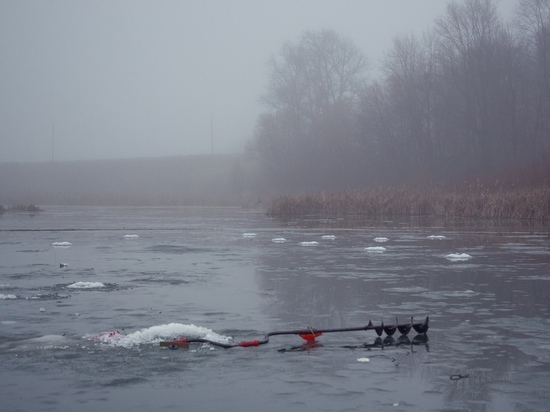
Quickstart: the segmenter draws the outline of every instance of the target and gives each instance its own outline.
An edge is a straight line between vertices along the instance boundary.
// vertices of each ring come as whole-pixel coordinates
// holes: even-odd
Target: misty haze
[[[375,410],[440,411],[545,411],[548,407],[550,304],[550,0],[369,0],[103,1],[0,1],[0,390],[5,410],[154,411],[165,409],[295,411]]]

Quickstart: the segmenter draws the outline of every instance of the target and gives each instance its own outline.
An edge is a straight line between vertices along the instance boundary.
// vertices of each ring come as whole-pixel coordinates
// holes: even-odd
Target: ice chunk
[[[53,247],[66,248],[72,246],[71,242],[63,241],[61,242],[53,242],[52,245]]]
[[[12,300],[17,299],[17,296],[13,294],[1,294],[0,292],[0,300]]]
[[[319,245],[319,243],[315,241],[302,241],[304,242],[300,242],[300,246],[304,246],[308,247],[315,246]]]
[[[377,253],[382,253],[386,251],[387,249],[383,247],[379,246],[375,246],[371,247],[366,247],[364,250],[368,252]]]
[[[80,281],[82,282],[78,282],[68,285],[67,288],[79,289],[83,289],[102,288],[106,286],[102,283],[98,282],[84,282]]]
[[[446,258],[447,259],[451,261],[464,261],[469,259],[473,257],[472,256],[466,253],[452,253],[445,256]]]

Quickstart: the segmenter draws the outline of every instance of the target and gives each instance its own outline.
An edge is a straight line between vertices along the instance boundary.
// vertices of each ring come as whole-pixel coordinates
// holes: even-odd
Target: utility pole
[[[52,123],[52,144],[51,161],[54,162],[54,158],[55,140],[55,125],[56,124]]]
[[[212,157],[214,153],[214,143],[213,126],[213,117],[211,114],[211,153]]]

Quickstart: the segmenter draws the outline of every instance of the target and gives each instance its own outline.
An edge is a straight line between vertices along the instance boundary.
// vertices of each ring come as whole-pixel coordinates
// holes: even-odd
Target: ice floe
[[[375,243],[376,242],[381,242],[379,243],[386,242],[389,240],[387,237],[386,237],[378,237],[374,238]]]
[[[468,260],[473,257],[472,256],[466,253],[453,253],[446,255],[445,258],[451,261],[464,261]]]
[[[126,236],[125,234],[123,238],[127,240],[138,239],[139,237],[139,235],[135,234],[127,234]]]
[[[87,289],[100,288],[104,288],[105,286],[106,285],[100,282],[85,282],[81,281],[68,285],[67,288],[78,289]]]
[[[301,243],[300,241],[300,246],[310,247],[312,246],[316,246],[320,244],[316,241],[302,241]]]
[[[54,247],[63,248],[67,248],[73,245],[71,243],[66,241],[61,241],[63,242],[53,242],[51,245]]]
[[[391,292],[408,293],[417,293],[429,291],[426,288],[418,286],[411,286],[409,287],[399,287],[387,288],[383,289],[383,290]]]
[[[274,243],[285,243],[286,241],[286,239],[282,237],[278,237],[280,238],[273,238],[272,241]]]
[[[382,253],[386,251],[387,250],[385,247],[379,246],[375,246],[371,247],[366,247],[364,250],[368,252],[377,253]]]
[[[0,292],[0,300],[12,300],[17,299],[17,296],[13,294],[1,294]]]
[[[126,334],[122,334],[118,332],[103,332],[99,334],[83,336],[86,339],[99,342],[114,347],[121,347],[130,348],[145,344],[158,344],[159,341],[184,337],[191,338],[201,338],[223,343],[228,343],[231,339],[230,337],[218,334],[207,328],[190,324],[170,323],[142,329],[132,333]]]

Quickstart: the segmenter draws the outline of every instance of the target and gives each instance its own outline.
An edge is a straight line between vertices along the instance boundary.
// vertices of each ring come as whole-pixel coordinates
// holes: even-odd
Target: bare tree
[[[306,31],[297,44],[288,42],[282,48],[278,58],[273,57],[268,61],[269,77],[267,90],[261,101],[267,106],[269,116],[260,116],[255,136],[255,146],[260,157],[264,159],[264,163],[274,163],[291,168],[293,177],[289,182],[297,189],[302,189],[306,186],[310,187],[339,184],[349,174],[344,171],[348,149],[356,141],[349,123],[364,86],[367,61],[362,52],[348,39],[330,30]],[[275,171],[275,164],[267,169]],[[291,150],[279,150],[284,147]],[[296,187],[299,181],[302,187]]]
[[[516,12],[515,22],[529,48],[531,55],[532,65],[535,69],[532,79],[533,86],[533,105],[534,117],[532,123],[534,127],[530,129],[537,146],[537,152],[541,154],[550,142],[550,0],[520,0]]]

